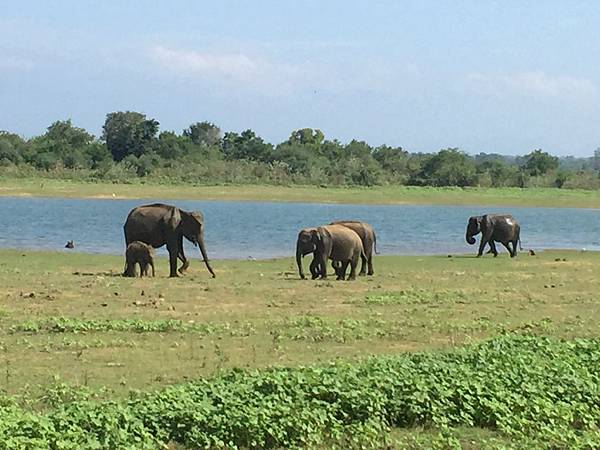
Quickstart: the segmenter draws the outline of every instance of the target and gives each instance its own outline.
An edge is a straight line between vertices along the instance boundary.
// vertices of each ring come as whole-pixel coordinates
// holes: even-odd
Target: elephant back
[[[350,220],[342,220],[340,221],[334,221],[329,225],[341,225],[354,231],[359,237],[362,243],[363,248],[365,252],[369,252],[372,248],[374,244],[374,231],[372,226],[368,223],[360,221]]]
[[[340,260],[350,259],[358,252],[363,252],[362,240],[356,232],[349,228],[339,224],[335,224],[322,227],[328,231],[332,241],[331,259]]]

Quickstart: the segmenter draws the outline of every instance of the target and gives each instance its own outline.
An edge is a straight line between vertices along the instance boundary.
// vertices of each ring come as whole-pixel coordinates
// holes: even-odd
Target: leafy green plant
[[[600,444],[600,375],[600,339],[564,341],[529,335],[505,335],[481,344],[446,352],[417,353],[390,357],[376,357],[356,364],[342,363],[319,366],[249,371],[233,370],[212,378],[169,387],[155,393],[132,393],[129,399],[120,402],[96,401],[88,392],[59,386],[50,394],[52,408],[42,411],[36,411],[0,395],[0,448],[158,448],[170,442],[193,448],[297,448],[301,447],[380,448],[388,445],[390,428],[410,428],[416,426],[441,430],[430,442],[435,448],[457,448],[460,444],[452,432],[453,427],[488,428],[536,448],[597,448]]]

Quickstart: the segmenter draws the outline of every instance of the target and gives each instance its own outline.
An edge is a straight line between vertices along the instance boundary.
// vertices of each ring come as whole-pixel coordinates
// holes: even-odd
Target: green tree
[[[324,135],[322,131],[318,129],[305,128],[299,129],[292,132],[287,142],[287,143],[292,144],[309,145],[320,146],[324,141]]]
[[[175,133],[171,131],[162,131],[160,134],[154,147],[157,154],[163,158],[173,160],[180,159],[191,151],[190,149],[193,145],[190,139],[184,136],[179,136]]]
[[[359,158],[372,157],[371,152],[372,154],[372,148],[364,141],[353,140],[345,146],[344,151],[345,156],[349,158]]]
[[[183,135],[191,139],[192,142],[197,145],[208,146],[214,146],[220,143],[221,137],[221,131],[219,127],[210,122],[205,121],[203,122],[198,122],[191,125],[183,131]]]
[[[108,149],[116,161],[120,161],[130,154],[138,157],[153,150],[159,128],[159,122],[153,119],[146,119],[145,115],[138,112],[126,111],[124,112],[115,112],[107,114],[103,130],[103,138],[106,143]]]
[[[232,160],[240,159],[267,162],[271,159],[273,148],[271,144],[265,143],[263,139],[255,134],[252,130],[248,129],[240,134],[233,132],[229,132],[224,135],[222,144],[223,148],[223,152],[226,158]]]
[[[400,147],[395,148],[384,145],[374,149],[372,154],[374,159],[378,162],[383,170],[403,182],[407,180],[410,174],[409,163],[409,154]]]
[[[476,179],[476,174],[475,165],[472,159],[456,148],[449,148],[440,151],[426,160],[417,176],[413,181],[416,184],[421,184],[435,186],[459,186],[461,187],[473,185]]]
[[[86,131],[85,129],[73,126],[70,119],[65,121],[56,121],[48,127],[44,137],[51,142],[57,153],[60,153],[64,149],[69,150],[77,148],[80,149],[89,144],[94,140],[94,136]]]
[[[480,174],[489,174],[491,181],[491,187],[514,186],[517,182],[518,167],[506,164],[503,159],[499,158],[500,159],[489,159],[478,165],[477,169]]]
[[[541,150],[542,149],[537,149],[525,156],[525,162],[522,168],[529,176],[537,176],[544,175],[549,172],[557,169],[559,162],[557,157],[552,156],[548,153]]]
[[[88,164],[91,169],[97,169],[102,165],[107,163],[112,162],[112,156],[108,150],[106,145],[98,141],[95,141],[84,147],[83,153],[84,157]]]
[[[562,188],[567,181],[568,181],[570,173],[568,171],[559,169],[556,173],[556,179],[555,177],[554,183],[557,188]]]
[[[23,154],[25,153],[27,146],[26,142],[18,135],[4,131],[0,131],[0,163],[4,164],[8,163],[17,164],[23,162]]]
[[[343,153],[344,149],[341,143],[337,140],[328,140],[323,142],[319,147],[319,153],[333,163],[340,161],[343,157]]]
[[[27,161],[37,167],[47,170],[61,164],[68,168],[75,168],[90,167],[91,163],[86,154],[86,148],[94,142],[94,136],[86,131],[85,129],[73,126],[70,119],[65,121],[56,121],[49,126],[44,134],[29,140]]]

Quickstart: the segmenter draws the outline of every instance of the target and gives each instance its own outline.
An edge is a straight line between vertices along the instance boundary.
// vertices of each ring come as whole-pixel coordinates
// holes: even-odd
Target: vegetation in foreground
[[[558,341],[540,337],[508,335],[478,345],[443,353],[420,353],[391,357],[375,357],[361,363],[254,371],[231,371],[213,378],[185,383],[148,394],[136,394],[123,401],[94,401],[86,390],[51,389],[51,398],[44,399],[48,409],[42,412],[31,412],[8,399],[3,401],[0,437],[5,448],[158,448],[172,442],[191,448],[295,448],[300,447],[383,448],[401,444],[390,437],[390,428],[434,427],[443,430],[430,442],[442,447],[461,447],[452,429],[457,426],[490,429],[513,439],[513,445],[553,448],[596,448],[600,442],[600,401],[598,367],[600,363],[600,339]],[[402,445],[421,446],[424,442],[405,438]],[[502,443],[502,438],[488,439],[487,446]]]
[[[355,139],[346,144],[326,138],[321,130],[306,128],[292,131],[288,139],[276,145],[266,142],[252,130],[222,133],[218,126],[208,122],[196,122],[179,133],[159,130],[159,122],[138,112],[119,111],[107,114],[102,135],[98,138],[67,120],[53,122],[42,135],[26,139],[8,131],[0,131],[0,175],[9,177],[52,178],[114,183],[129,183],[142,180],[157,183],[182,184],[241,184],[343,186],[400,186],[513,187],[524,188],[539,187],[600,189],[600,148],[590,158],[556,157],[540,149],[525,149],[526,155],[517,157],[483,153],[471,157],[457,148],[444,148],[435,153],[411,153],[400,147],[381,146],[373,147],[366,142]]]
[[[597,270],[600,254],[589,252],[541,252],[536,256],[500,257],[377,257],[374,276],[348,282],[298,280],[292,258],[262,261],[215,261],[217,279],[210,279],[196,260],[188,277],[167,279],[167,262],[159,259],[156,279],[122,279],[122,258],[71,253],[42,253],[4,250],[0,252],[0,338],[3,364],[0,436],[14,448],[26,442],[41,449],[56,441],[55,448],[157,448],[160,440],[189,449],[206,445],[259,447],[316,446],[414,446],[514,447],[595,448],[598,444],[598,341]]]

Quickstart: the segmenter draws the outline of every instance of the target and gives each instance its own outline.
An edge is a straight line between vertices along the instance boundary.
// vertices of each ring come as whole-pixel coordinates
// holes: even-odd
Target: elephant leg
[[[318,263],[320,267],[320,278],[322,279],[326,279],[327,277],[327,257],[324,255],[318,255]]]
[[[361,276],[365,276],[367,272],[367,262],[368,260],[366,256],[362,254],[361,255],[360,257],[361,261],[361,266],[359,274]]]
[[[510,246],[509,243],[510,242],[502,242],[503,246],[506,248],[510,255],[510,257],[513,257],[513,251]]]
[[[310,265],[310,268],[311,276],[313,280],[319,277],[321,273],[321,269],[319,265],[317,257],[313,255],[313,259]]]
[[[337,280],[345,280],[345,276],[349,261],[342,261],[340,264],[340,265],[336,271],[337,273]]]
[[[338,265],[336,261],[332,261],[331,265],[334,270],[335,276],[336,274],[336,279],[339,279],[340,266]]]
[[[517,256],[517,246],[518,240],[514,239],[516,240],[511,241],[512,243],[513,251],[511,255],[511,257],[513,257]]]
[[[482,237],[480,241],[479,249],[478,250],[477,257],[481,257],[483,255],[483,251],[486,244],[488,242]]]
[[[182,266],[178,269],[179,273],[182,274],[187,270],[189,266],[189,262],[186,257],[184,253],[183,238],[183,236],[179,236],[179,250],[177,256],[182,262]]]
[[[498,255],[498,252],[494,241],[491,239],[490,238],[489,243],[490,249],[494,256],[495,257],[499,256]]]
[[[339,261],[332,261],[332,263],[331,264],[337,277],[339,277],[340,271],[341,271],[342,263]]]
[[[355,280],[356,276],[356,270],[358,263],[358,258],[353,258],[350,262],[349,260],[350,268],[350,273],[348,277],[348,280]]]
[[[155,270],[154,263],[152,260],[149,264],[152,270],[152,277],[155,277]]]
[[[169,257],[170,273],[169,277],[178,277],[177,268],[177,262],[179,250],[176,239],[175,241],[169,241],[167,244],[167,249],[169,253]]]
[[[371,251],[367,257],[368,266],[368,270],[367,274],[370,275],[374,275],[373,262],[372,263],[373,256]]]
[[[354,256],[349,262],[350,266],[350,274],[348,280],[354,280],[356,276],[356,270],[358,266],[358,260],[359,260],[358,256]],[[362,255],[362,254],[363,253],[359,254]]]

